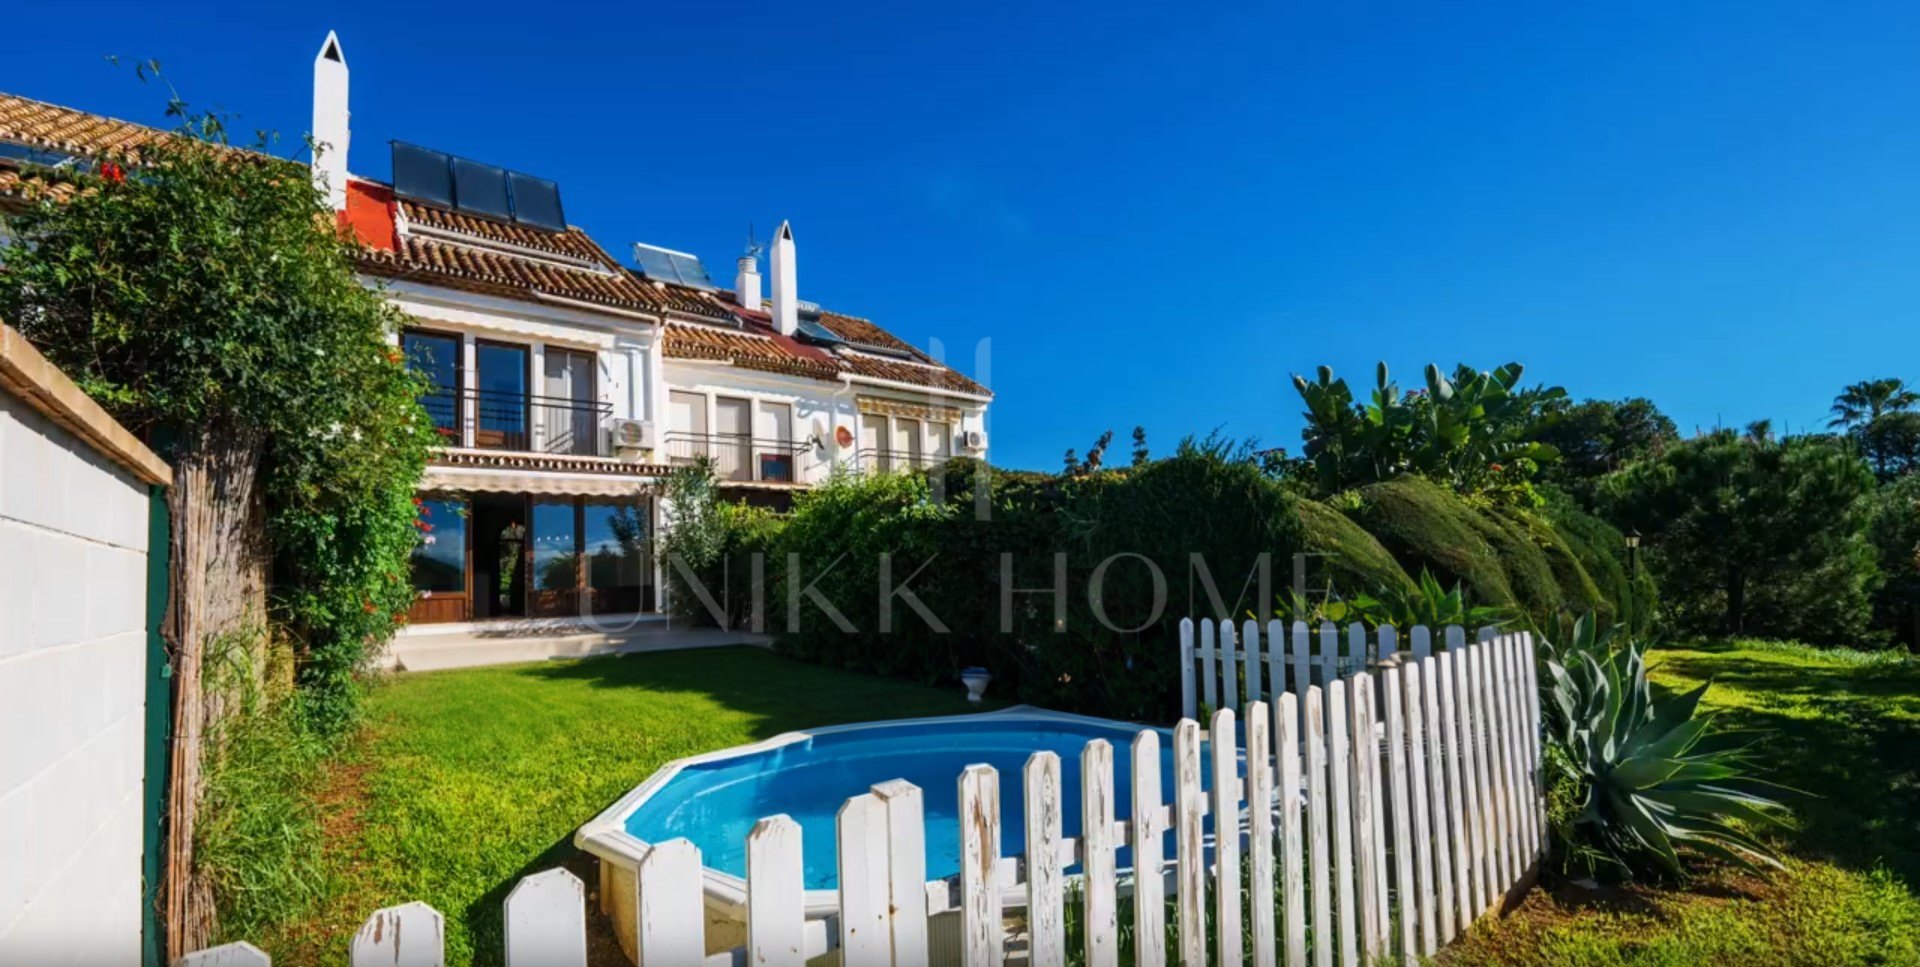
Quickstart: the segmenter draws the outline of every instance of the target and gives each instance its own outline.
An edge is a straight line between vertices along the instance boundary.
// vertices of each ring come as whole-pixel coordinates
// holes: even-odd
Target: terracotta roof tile
[[[18,199],[28,201],[36,201],[42,198],[50,197],[57,201],[64,201],[71,198],[81,190],[77,184],[63,179],[45,177],[37,173],[29,173],[0,164],[0,199]]]
[[[606,263],[610,256],[576,227],[563,232],[540,229],[437,208],[402,198],[397,203],[409,225],[442,231],[455,232],[497,243],[535,250],[596,263]]]
[[[691,316],[730,322],[735,318],[734,307],[711,292],[661,281],[648,279],[641,273],[628,269],[635,282],[652,290],[666,305],[670,310]]]
[[[992,396],[986,388],[954,370],[937,364],[918,364],[887,359],[857,352],[843,352],[838,354],[838,358],[847,371],[859,376],[917,385],[935,389],[980,396]]]
[[[664,345],[666,356],[724,361],[738,367],[827,380],[838,379],[840,370],[836,363],[805,358],[796,355],[770,338],[738,330],[696,323],[669,322],[665,328]]]
[[[604,304],[616,308],[656,313],[666,307],[664,301],[617,267],[603,252],[600,268],[587,268],[420,235],[405,235],[393,251],[363,248],[360,263],[367,272],[387,277],[415,279],[462,288],[480,288],[490,293],[537,299],[540,294]],[[579,240],[590,247],[592,243],[581,235]]]
[[[822,311],[818,318],[819,323],[836,336],[850,343],[915,354],[915,358],[923,358],[917,349],[869,320],[826,311]]]
[[[81,154],[127,153],[171,135],[162,130],[92,114],[0,92],[0,139],[51,149]]]

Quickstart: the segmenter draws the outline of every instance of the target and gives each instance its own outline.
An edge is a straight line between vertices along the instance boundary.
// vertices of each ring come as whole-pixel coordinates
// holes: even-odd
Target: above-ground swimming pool
[[[904,779],[923,789],[926,818],[927,876],[938,880],[958,873],[957,782],[966,766],[985,763],[999,770],[1001,794],[1001,855],[1024,853],[1021,774],[1029,755],[1050,749],[1061,757],[1064,834],[1079,836],[1081,751],[1093,739],[1106,739],[1114,748],[1116,818],[1130,817],[1131,743],[1144,726],[1017,707],[993,713],[839,726],[783,735],[768,741],[674,762],[663,768],[579,831],[575,844],[630,871],[651,844],[685,837],[702,851],[709,900],[726,906],[744,903],[745,839],[758,819],[777,814],[791,816],[802,828],[804,871],[810,912],[830,911],[836,882],[836,815],[844,802],[889,779]],[[1162,802],[1172,801],[1173,771],[1170,731],[1156,729],[1161,735]]]

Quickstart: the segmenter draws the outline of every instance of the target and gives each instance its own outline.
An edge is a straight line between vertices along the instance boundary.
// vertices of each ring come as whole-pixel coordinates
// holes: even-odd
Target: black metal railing
[[[596,456],[605,456],[602,427],[612,412],[612,403],[473,389],[458,391],[448,388],[437,388],[421,396],[421,405],[448,446],[468,446],[468,421],[472,421],[471,446],[486,449]]]
[[[668,463],[674,465],[690,464],[702,456],[713,461],[715,476],[724,481],[792,482],[796,480],[798,458],[808,447],[803,443],[730,434],[699,434],[681,431],[666,434],[664,439]]]
[[[882,473],[913,469],[921,469],[933,467],[945,462],[949,458],[944,455],[920,451],[870,448],[855,451],[856,467],[863,473]]]

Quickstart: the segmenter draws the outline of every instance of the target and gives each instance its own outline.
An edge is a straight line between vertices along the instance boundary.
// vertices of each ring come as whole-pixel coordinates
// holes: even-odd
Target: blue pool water
[[[753,824],[764,817],[785,812],[802,826],[806,886],[810,889],[835,888],[835,816],[845,800],[889,779],[904,779],[923,789],[926,809],[928,876],[939,879],[958,872],[957,782],[967,765],[989,763],[1000,772],[1003,856],[1023,852],[1021,771],[1032,752],[1051,749],[1061,757],[1065,835],[1079,836],[1081,751],[1091,739],[1105,738],[1114,748],[1117,819],[1130,817],[1130,746],[1141,726],[1115,722],[1066,720],[1013,714],[954,717],[904,725],[875,726],[816,735],[776,748],[684,768],[628,817],[625,830],[641,840],[656,843],[684,836],[698,846],[707,867],[738,876],[745,876],[745,840]],[[1162,730],[1162,802],[1171,802],[1173,777],[1170,734]]]

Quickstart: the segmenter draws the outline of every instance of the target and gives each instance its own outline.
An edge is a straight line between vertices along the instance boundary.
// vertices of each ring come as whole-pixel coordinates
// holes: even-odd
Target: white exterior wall
[[[857,471],[861,421],[868,419],[857,410],[857,397],[880,397],[904,402],[954,407],[963,411],[957,431],[985,431],[985,403],[862,383],[840,383],[755,371],[722,363],[670,358],[664,363],[666,389],[703,395],[706,399],[709,431],[714,425],[713,399],[720,397],[751,400],[756,416],[755,436],[762,436],[761,403],[777,403],[791,405],[793,422],[791,438],[797,444],[817,437],[821,445],[804,450],[795,459],[795,481],[814,485],[826,481],[836,462]],[[835,428],[844,426],[854,437],[853,445],[842,450],[835,441]],[[956,440],[951,453],[985,458],[986,451],[965,451]],[[664,417],[657,428],[663,439],[675,430]],[[933,442],[923,426],[923,453],[934,453]],[[660,413],[665,414],[663,390]]]
[[[149,505],[146,486],[77,438],[7,393],[0,393],[0,964],[140,962],[146,572]]]
[[[792,407],[791,439],[796,445],[817,437],[821,445],[803,449],[795,458],[795,482],[817,484],[826,480],[837,462],[857,471],[861,420],[855,397],[864,396],[958,408],[963,414],[956,431],[985,431],[986,403],[889,385],[821,381],[735,367],[723,362],[665,358],[660,350],[658,326],[648,319],[529,303],[410,283],[389,283],[386,294],[423,329],[464,335],[467,348],[465,368],[473,369],[472,348],[477,338],[528,345],[538,375],[543,348],[550,345],[595,352],[599,399],[612,405],[613,417],[651,420],[661,446],[641,457],[650,462],[667,463],[666,436],[674,430],[668,421],[668,391],[692,392],[706,397],[708,433],[716,426],[713,399],[723,397],[750,400],[754,415],[754,437],[767,437],[760,404],[777,403]],[[835,428],[843,426],[855,435],[855,444],[843,451],[835,443]],[[986,451],[966,451],[955,440],[951,453],[985,458]],[[923,453],[936,452],[930,436],[923,443]]]
[[[387,296],[412,317],[417,328],[463,335],[468,349],[463,367],[473,370],[472,347],[476,339],[527,346],[533,361],[532,393],[541,394],[542,360],[546,346],[593,352],[596,362],[596,391],[599,401],[612,405],[612,418],[661,421],[666,391],[659,385],[658,328],[649,319],[536,304],[414,284],[398,283],[387,286]],[[532,428],[538,434],[538,419]]]

